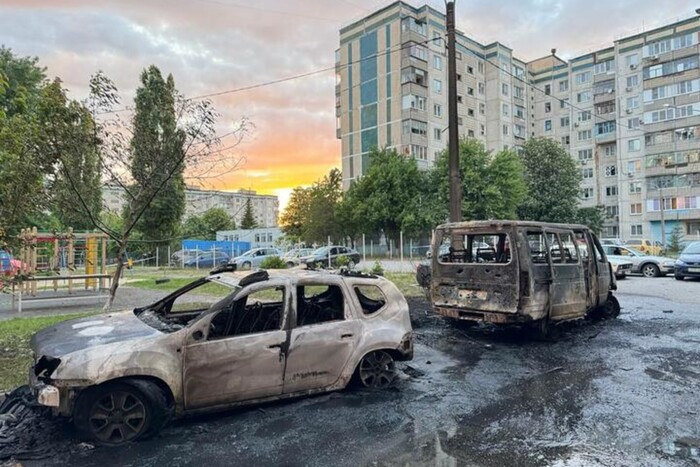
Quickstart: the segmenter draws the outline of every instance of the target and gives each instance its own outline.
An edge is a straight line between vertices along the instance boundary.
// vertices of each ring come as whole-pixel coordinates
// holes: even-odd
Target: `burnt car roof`
[[[441,224],[436,228],[445,229],[478,228],[495,228],[518,227],[546,227],[560,229],[590,229],[584,225],[578,224],[552,223],[532,221],[506,220],[480,220],[478,221],[465,221]]]
[[[207,279],[213,279],[234,286],[245,286],[256,282],[260,282],[272,279],[285,278],[289,278],[297,280],[308,279],[316,279],[322,276],[345,278],[351,278],[372,279],[379,280],[380,276],[351,271],[333,271],[309,269],[283,269],[279,270],[269,270],[247,271],[223,272],[210,275]]]

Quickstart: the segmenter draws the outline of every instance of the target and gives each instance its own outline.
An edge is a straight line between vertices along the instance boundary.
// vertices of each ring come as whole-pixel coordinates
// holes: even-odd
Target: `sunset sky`
[[[174,76],[178,89],[187,96],[207,94],[266,82],[333,66],[339,28],[391,2],[368,0],[117,0],[0,0],[0,42],[22,55],[38,56],[51,77],[59,76],[75,98],[85,98],[89,76],[100,68],[115,81],[125,97],[131,100],[141,70],[152,63]],[[219,189],[247,188],[280,196],[282,205],[292,187],[307,185],[340,164],[340,148],[335,136],[334,71],[327,72],[300,79],[213,98],[220,115],[220,134],[227,133],[240,118],[248,117],[256,127],[251,135],[234,153],[247,159],[242,169],[211,183]],[[457,27],[480,42],[497,40],[513,48],[516,56],[528,60],[548,54],[553,46],[564,59],[610,44],[615,38],[688,16],[700,4],[694,0],[584,0],[457,0]],[[426,2],[444,12],[443,0],[433,0]],[[425,3],[408,1],[416,6]]]

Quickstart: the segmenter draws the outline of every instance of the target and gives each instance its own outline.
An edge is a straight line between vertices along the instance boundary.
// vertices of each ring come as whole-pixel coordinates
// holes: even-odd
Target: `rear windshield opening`
[[[456,232],[446,232],[439,250],[439,254],[438,259],[440,263],[501,264],[506,264],[511,262],[511,244],[508,234],[504,233],[489,233],[467,234]]]

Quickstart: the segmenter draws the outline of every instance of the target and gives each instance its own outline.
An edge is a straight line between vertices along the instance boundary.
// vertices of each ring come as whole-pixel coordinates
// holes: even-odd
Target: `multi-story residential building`
[[[663,216],[667,235],[679,225],[687,239],[700,239],[700,53],[699,46],[700,15],[615,41],[612,46],[567,60],[551,55],[527,63],[514,57],[511,49],[498,42],[485,45],[458,33],[458,107],[460,136],[482,139],[488,149],[520,148],[526,137],[541,136],[553,138],[564,146],[581,167],[581,205],[585,207],[603,206],[606,215],[604,235],[628,239],[638,237],[661,239],[661,220]],[[418,160],[420,167],[431,167],[436,153],[446,148],[447,87],[444,15],[428,6],[416,8],[399,0],[342,29],[336,63],[338,82],[336,89],[337,137],[341,139],[344,188],[366,171],[369,162],[367,155],[372,147],[389,147]]]
[[[273,195],[262,195],[250,190],[240,190],[233,192],[210,190],[203,190],[196,187],[189,187],[185,190],[186,202],[185,218],[194,215],[201,214],[207,210],[216,207],[223,208],[239,226],[245,212],[247,202],[250,200],[256,221],[260,227],[276,227],[278,222],[279,206],[278,198]],[[124,205],[124,192],[122,188],[116,185],[105,185],[102,193],[104,208],[114,212],[120,212]]]

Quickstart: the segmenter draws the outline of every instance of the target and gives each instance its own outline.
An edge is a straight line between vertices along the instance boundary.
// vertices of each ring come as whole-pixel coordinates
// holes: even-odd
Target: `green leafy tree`
[[[231,230],[235,229],[235,222],[224,208],[211,208],[200,215],[194,215],[187,218],[183,225],[183,235],[187,238],[206,240],[216,240],[216,235],[217,231]]]
[[[185,197],[184,164],[177,163],[183,159],[187,137],[185,131],[178,127],[176,108],[176,90],[173,76],[169,75],[165,80],[156,66],[150,66],[141,74],[141,86],[136,90],[133,135],[131,142],[131,173],[134,180],[134,190],[140,190],[155,183],[160,187],[149,200],[137,225],[137,230],[141,232],[145,239],[153,241],[163,240],[163,244],[169,243],[169,239],[176,236],[185,210]],[[157,170],[163,167],[171,167],[170,171]]]
[[[311,200],[311,189],[302,187],[297,187],[293,189],[286,207],[281,216],[280,221],[281,229],[290,240],[294,243],[304,240],[306,223],[308,214],[308,210]]]
[[[684,232],[682,227],[676,225],[671,232],[668,238],[666,247],[668,253],[676,255],[683,249]]]
[[[345,195],[343,212],[349,223],[363,226],[366,231],[373,232],[382,231],[388,239],[399,240],[399,234],[402,230],[410,236],[415,236],[422,232],[429,231],[434,219],[434,213],[428,208],[430,204],[427,175],[419,170],[414,159],[404,157],[392,149],[374,150],[370,153],[370,165],[365,175],[353,184]]]
[[[588,207],[580,208],[577,210],[575,222],[579,224],[587,225],[596,235],[600,235],[603,229],[605,214],[605,210],[604,206],[597,206],[593,207]]]
[[[523,175],[523,167],[516,152],[505,150],[491,155],[480,141],[473,139],[462,139],[459,146],[460,156],[460,173],[462,188],[462,215],[464,220],[499,219],[517,219],[517,208],[525,200],[527,189]],[[439,156],[431,173],[431,186],[435,187],[436,208],[440,213],[440,218],[444,219],[448,217],[449,195],[449,161],[447,152],[443,151]]]
[[[528,196],[520,209],[520,214],[522,219],[546,222],[576,222],[580,192],[579,186],[581,178],[579,170],[575,162],[562,146],[549,138],[538,137],[531,138],[526,142],[522,159],[525,170],[525,179],[528,189]]]
[[[246,202],[245,209],[243,216],[241,220],[241,229],[247,230],[254,229],[258,227],[255,217],[253,208],[252,203],[249,197]]]

